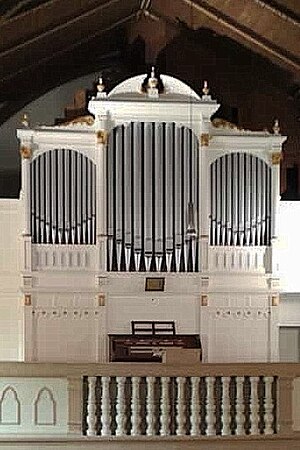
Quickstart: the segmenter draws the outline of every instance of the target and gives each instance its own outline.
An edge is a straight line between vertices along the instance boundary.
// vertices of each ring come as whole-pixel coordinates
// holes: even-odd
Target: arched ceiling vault
[[[2,123],[26,104],[52,88],[69,80],[94,71],[101,70],[103,66],[124,65],[124,71],[134,71],[134,67],[129,68],[125,59],[120,56],[126,54],[131,41],[144,30],[143,38],[146,43],[146,58],[153,60],[161,48],[184,26],[191,29],[202,27],[209,28],[219,34],[227,36],[271,61],[289,74],[290,83],[297,86],[300,81],[300,57],[299,53],[300,31],[300,8],[296,1],[290,0],[200,0],[83,0],[2,0],[0,10],[0,123]],[[168,28],[168,32],[158,33],[163,27]],[[147,27],[141,22],[147,18]]]

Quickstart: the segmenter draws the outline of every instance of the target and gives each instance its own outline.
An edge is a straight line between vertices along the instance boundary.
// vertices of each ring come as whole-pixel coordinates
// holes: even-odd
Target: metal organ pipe
[[[256,180],[257,162],[256,158],[252,156],[251,161],[252,165],[251,170],[252,183],[251,196],[251,237],[252,245],[256,245],[256,227],[257,223],[256,210],[256,198],[257,194],[256,193],[257,189]]]
[[[51,186],[50,182],[51,178],[51,160],[50,156],[51,154],[49,151],[45,153],[45,167],[46,169],[45,180],[46,195],[45,202],[45,232],[46,234],[45,239],[45,243],[48,244],[51,242],[50,239],[51,231],[50,233],[51,213],[51,190],[47,187]]]
[[[239,245],[243,246],[244,242],[245,229],[244,212],[244,193],[245,189],[244,170],[244,166],[245,162],[243,153],[240,153],[236,156],[238,156],[238,181],[239,185],[238,190],[238,218],[239,216],[238,223],[238,235]]]
[[[71,180],[71,243],[75,245],[76,231],[76,176],[75,178],[76,172],[76,164],[75,157],[77,154],[73,152],[70,153],[71,165],[71,174],[70,172]]]
[[[93,244],[95,240],[95,219],[93,223],[92,217],[95,212],[95,195],[88,194],[95,191],[95,165],[80,153],[74,151],[61,149],[46,152],[36,157],[31,163],[32,231],[33,242],[41,244],[76,244]],[[90,219],[90,231],[87,232],[88,219]]]
[[[197,142],[191,132],[183,128],[179,129],[172,123],[133,123],[124,127],[124,160],[121,156],[121,152],[114,153],[113,147],[117,145],[112,139],[109,144],[111,148],[108,153],[108,234],[117,209],[121,209],[123,215],[125,219],[122,223],[121,242],[121,248],[125,243],[126,253],[125,270],[177,271],[194,270],[198,241],[191,242],[190,237],[187,233],[188,223],[188,206],[192,205],[192,210],[198,209],[197,180],[198,167]],[[124,270],[121,260],[114,265],[112,254],[109,266],[113,270]],[[117,231],[113,229],[112,242],[120,236],[118,226]],[[120,173],[118,166],[123,168],[122,177],[113,175]],[[114,192],[118,197],[114,200]]]
[[[250,245],[251,231],[251,221],[250,223],[251,217],[250,201],[251,189],[251,173],[250,156],[249,154],[245,154],[245,245],[248,246]]]
[[[163,212],[162,208],[163,204],[163,184],[162,186],[163,178],[163,157],[162,134],[162,124],[155,124],[155,190],[155,238],[156,266],[158,271],[160,268],[163,253],[162,230],[162,224]]]
[[[232,239],[232,170],[231,155],[227,155],[225,156],[226,160],[226,175],[227,173],[226,182],[226,190],[227,194],[226,201],[226,223],[227,245],[231,245]]]
[[[255,156],[244,153],[232,153],[221,157],[211,164],[210,170],[211,178],[211,204],[210,219],[211,223],[210,230],[210,241],[211,245],[269,245],[270,241],[269,236],[270,225],[268,221],[270,217],[271,206],[270,191],[270,183],[271,169],[264,161]]]

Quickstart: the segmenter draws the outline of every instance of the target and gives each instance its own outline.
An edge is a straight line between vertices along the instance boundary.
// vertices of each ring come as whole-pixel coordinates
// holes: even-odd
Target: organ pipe
[[[257,245],[270,245],[270,228],[271,206],[270,189],[271,169],[264,161],[253,155],[242,153],[232,153],[221,157],[211,164],[210,171],[211,183],[210,238],[211,245],[238,245],[242,246]]]
[[[195,261],[197,251],[198,241],[192,242],[189,232],[191,222],[193,230],[196,225],[195,215],[198,210],[198,163],[197,141],[194,135],[184,127],[178,128],[172,123],[134,123],[113,129],[112,134],[119,133],[123,140],[123,160],[120,152],[114,152],[114,147],[119,145],[112,138],[109,143],[108,160],[108,235],[111,230],[110,226],[116,213],[116,208],[121,211],[125,218],[122,228],[120,250],[125,246],[125,264],[120,259],[113,265],[113,254],[110,255],[109,270],[124,270],[159,271],[194,271],[196,266]],[[119,227],[118,232],[112,228],[112,242],[120,238]],[[115,175],[120,173],[119,167],[123,168],[122,177]],[[113,198],[116,191],[116,199]]]
[[[33,243],[46,244],[95,244],[95,165],[87,158],[76,151],[60,149],[46,152],[36,157],[31,164],[31,171],[32,225],[31,223]]]

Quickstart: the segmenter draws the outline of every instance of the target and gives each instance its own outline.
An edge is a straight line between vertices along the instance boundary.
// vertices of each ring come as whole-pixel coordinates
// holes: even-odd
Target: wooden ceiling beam
[[[300,72],[300,58],[273,44],[272,42],[257,34],[243,24],[236,21],[211,5],[209,1],[201,0],[172,0],[172,4],[163,0],[152,0],[152,9],[159,15],[166,16],[174,20],[185,23],[189,28],[194,29],[205,27],[209,28],[221,35],[226,35],[241,44],[255,52],[267,58],[285,70],[293,74],[295,80],[299,80]]]

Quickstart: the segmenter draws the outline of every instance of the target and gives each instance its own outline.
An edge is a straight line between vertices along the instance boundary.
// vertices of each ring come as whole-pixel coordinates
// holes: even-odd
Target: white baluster
[[[244,415],[244,402],[243,387],[244,377],[236,377],[236,423],[237,425],[236,430],[236,434],[239,435],[243,435],[245,434],[244,423],[245,416]]]
[[[154,391],[155,377],[148,377],[146,378],[147,386],[147,396],[146,403],[147,401],[146,408],[146,420],[147,426],[146,433],[149,437],[155,435],[155,410],[154,395]]]
[[[131,425],[132,423],[131,431],[131,435],[132,435],[136,436],[141,434],[140,423],[141,425],[141,418],[140,411],[141,407],[140,402],[140,377],[132,377],[131,380],[132,384],[131,405]]]
[[[160,435],[166,436],[170,434],[169,423],[170,425],[170,419],[169,390],[169,384],[170,378],[168,377],[161,377],[161,399],[160,406],[161,404],[160,427]]]
[[[200,435],[200,399],[199,388],[200,378],[198,377],[191,377],[191,384],[192,388],[191,397],[191,434],[192,436],[196,436]]]
[[[186,435],[186,415],[185,417],[186,412],[185,401],[185,388],[186,378],[184,377],[178,377],[176,378],[177,388],[177,402],[176,406],[177,414],[176,422],[177,422],[176,434],[180,436]]]
[[[101,433],[102,436],[110,436],[111,434],[111,430],[110,425],[111,427],[110,405],[110,395],[109,391],[110,381],[110,377],[102,377],[101,380],[102,387],[101,408],[101,422],[102,426]]]
[[[87,435],[90,436],[95,436],[97,435],[96,424],[96,395],[95,393],[97,377],[88,377],[88,395],[87,416],[87,424],[88,426],[87,431]]]
[[[265,425],[264,434],[268,435],[274,433],[273,426],[273,408],[272,389],[273,377],[264,377],[265,389],[265,399],[264,410],[265,408],[264,419]]]
[[[209,437],[216,434],[215,427],[215,406],[214,391],[214,387],[215,377],[206,377],[207,396],[206,409],[206,420],[207,426],[206,433]]]
[[[258,384],[259,378],[257,377],[250,377],[251,388],[250,405],[250,423],[251,421],[250,434],[254,435],[259,434],[259,430],[258,426],[259,420],[259,412],[258,391]]]
[[[231,435],[231,431],[230,424],[231,420],[230,413],[230,377],[222,377],[222,435]]]
[[[117,436],[121,436],[126,435],[126,412],[125,389],[125,385],[126,377],[116,377],[117,386],[117,390],[116,413],[116,424],[117,422],[116,434]]]

